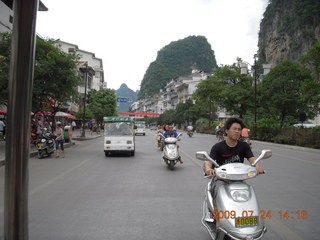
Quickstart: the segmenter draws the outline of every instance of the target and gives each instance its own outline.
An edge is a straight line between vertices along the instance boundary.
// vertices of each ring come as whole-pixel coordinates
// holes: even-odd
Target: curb
[[[283,144],[277,143],[267,142],[255,140],[251,140],[254,144],[254,142],[267,145],[281,147],[289,149],[304,151],[307,151],[315,153],[320,153],[320,149],[317,149],[304,147],[292,145]]]
[[[88,138],[78,137],[73,138],[72,140],[81,141],[85,141],[95,139],[100,137],[103,135],[99,135],[92,137]],[[36,150],[32,150],[34,151],[30,151],[29,156],[30,158],[34,157],[38,155],[38,151]],[[68,148],[74,145],[75,145],[75,143],[69,142],[67,143],[65,143],[64,146],[66,148]],[[5,160],[0,160],[0,167],[4,166],[5,164]]]

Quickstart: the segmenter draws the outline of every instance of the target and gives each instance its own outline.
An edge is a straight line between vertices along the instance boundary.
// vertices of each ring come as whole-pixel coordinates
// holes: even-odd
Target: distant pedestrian
[[[72,121],[71,125],[72,123],[72,130],[74,131],[76,127],[76,122],[74,121]]]
[[[63,158],[65,157],[64,152],[64,141],[63,130],[61,126],[61,122],[57,122],[56,125],[57,126],[56,129],[56,140],[55,138],[56,144],[56,158],[59,158],[59,145],[60,147],[61,157]]]

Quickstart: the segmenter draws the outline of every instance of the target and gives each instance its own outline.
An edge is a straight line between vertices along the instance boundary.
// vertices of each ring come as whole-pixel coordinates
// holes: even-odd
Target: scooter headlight
[[[234,201],[240,202],[244,202],[249,200],[250,196],[250,194],[248,190],[231,190],[230,193],[231,196]]]
[[[226,178],[224,179],[228,178],[228,174],[224,172],[219,172],[218,175],[220,178]]]
[[[46,142],[46,139],[41,139],[41,142],[44,143]]]

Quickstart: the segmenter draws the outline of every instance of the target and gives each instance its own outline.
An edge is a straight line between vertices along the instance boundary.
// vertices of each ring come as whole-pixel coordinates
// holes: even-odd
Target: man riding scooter
[[[193,135],[193,126],[189,125],[187,128],[187,133],[189,137],[192,137]]]
[[[173,137],[178,139],[179,140],[177,132],[173,130],[173,126],[171,124],[164,133],[164,135],[163,133],[164,138]],[[181,164],[183,163],[182,158],[181,160],[181,156],[179,160]],[[179,145],[176,146],[179,147]]]
[[[231,118],[226,121],[225,127],[225,132],[227,135],[226,140],[216,143],[212,148],[210,153],[210,157],[215,160],[220,166],[225,164],[238,162],[243,163],[246,157],[251,164],[256,160],[248,144],[238,140],[240,136],[241,131],[244,127],[243,123],[240,119],[236,118]],[[217,195],[217,189],[227,182],[220,180],[219,181],[215,175],[213,163],[209,161],[204,162],[205,170],[205,175],[214,177],[212,183],[213,201],[215,205],[215,199]],[[259,164],[255,164],[258,174],[264,173],[264,169]],[[217,223],[219,226],[219,218]]]

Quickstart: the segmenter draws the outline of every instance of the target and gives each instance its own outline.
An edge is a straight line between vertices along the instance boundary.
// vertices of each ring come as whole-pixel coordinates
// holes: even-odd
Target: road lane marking
[[[74,170],[80,167],[91,160],[92,159],[88,159],[84,161],[66,171],[55,177],[49,181],[45,183],[40,185],[41,186],[36,187],[30,191],[28,195],[30,196],[41,190],[45,188],[49,185],[53,183],[59,179],[60,178],[68,174]],[[2,214],[4,210],[4,207],[1,207],[0,209],[0,213]]]
[[[79,164],[73,167],[59,175],[53,178],[49,181],[45,183],[40,185],[41,186],[36,187],[30,191],[29,192],[29,196],[30,196],[39,191],[58,180],[59,179],[64,176],[70,173],[74,170],[80,167],[86,163],[92,160],[90,159],[88,159],[84,161],[79,163]]]
[[[291,157],[287,155],[283,155],[278,153],[274,153],[274,155],[277,155],[285,158],[289,158],[297,161],[309,163],[317,165],[320,165],[320,162],[314,162],[309,160],[305,160],[300,158]]]
[[[191,155],[184,151],[180,149],[178,150],[183,153],[185,155],[193,161],[191,162],[193,162],[200,167],[203,168],[203,162],[200,162],[202,161],[196,159],[196,156],[192,157]]]

